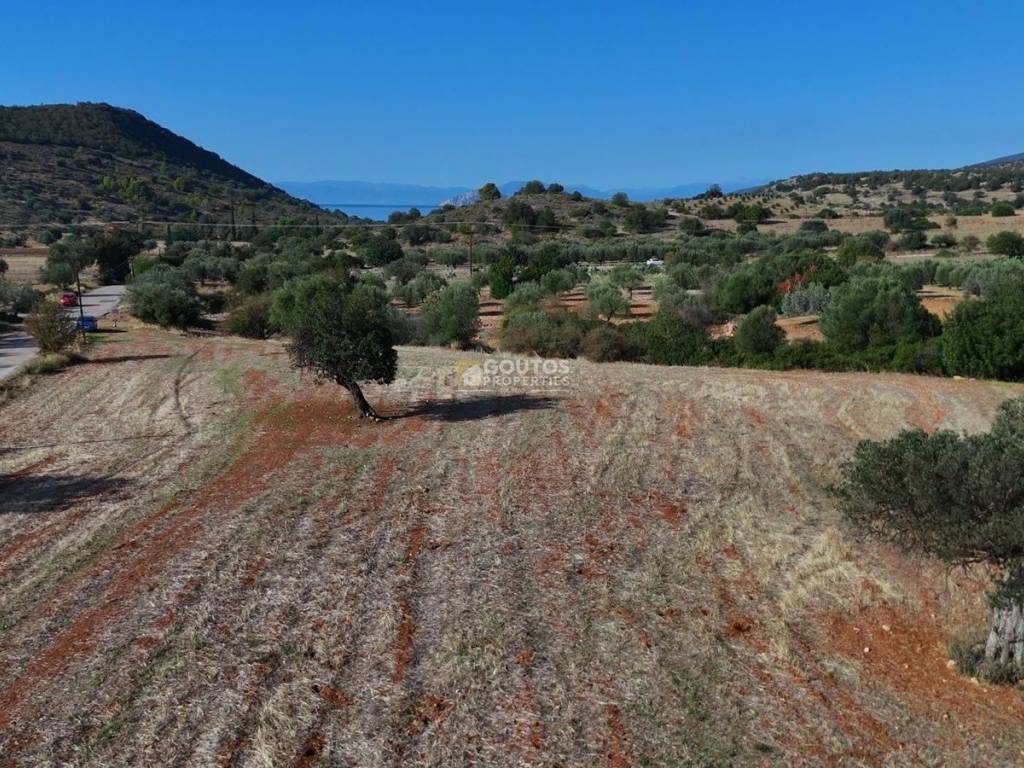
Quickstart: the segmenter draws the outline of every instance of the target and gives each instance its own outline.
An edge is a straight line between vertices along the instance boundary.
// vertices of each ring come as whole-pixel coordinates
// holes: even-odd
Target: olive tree
[[[318,274],[291,281],[274,293],[271,320],[290,337],[289,351],[295,365],[337,383],[350,393],[360,417],[378,421],[379,417],[366,399],[359,384],[362,380],[386,384],[394,380],[397,362],[387,296],[379,287],[358,281],[343,273],[338,275]]]
[[[841,496],[844,513],[859,529],[896,544],[928,553],[955,565],[986,564],[999,576],[992,594],[992,621],[983,656],[987,664],[1012,664],[1019,672],[1024,670],[1024,397],[1005,401],[999,409],[990,432],[965,437],[946,430],[928,434],[919,429],[905,430],[887,442],[861,441],[852,459],[843,466]]]
[[[615,314],[628,314],[630,307],[629,302],[622,294],[619,288],[607,280],[593,281],[586,289],[586,298],[591,312],[598,316],[604,316],[609,324]]]

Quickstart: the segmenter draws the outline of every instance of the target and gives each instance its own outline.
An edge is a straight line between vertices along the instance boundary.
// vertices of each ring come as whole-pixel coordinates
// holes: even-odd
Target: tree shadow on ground
[[[48,513],[60,511],[85,500],[112,493],[128,485],[128,481],[115,478],[101,478],[72,475],[20,475],[0,475],[0,515],[35,513]]]
[[[429,420],[452,422],[474,421],[516,413],[550,409],[558,403],[558,399],[553,397],[523,394],[481,396],[458,400],[437,400],[414,404],[391,418],[405,418],[415,416],[421,416]]]
[[[166,359],[174,357],[180,357],[180,355],[164,354],[142,354],[140,355],[126,355],[89,359],[89,364],[109,364],[125,362],[142,361],[161,359]]]

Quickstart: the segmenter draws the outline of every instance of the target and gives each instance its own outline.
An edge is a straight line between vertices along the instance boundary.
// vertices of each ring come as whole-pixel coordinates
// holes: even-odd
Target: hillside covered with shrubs
[[[0,221],[21,225],[102,221],[135,221],[146,219],[216,223],[223,226],[270,222],[289,216],[315,213],[338,221],[345,218],[340,214],[328,213],[307,202],[299,200],[131,110],[101,104],[85,103],[23,107],[0,107],[0,163],[5,171],[0,176]]]

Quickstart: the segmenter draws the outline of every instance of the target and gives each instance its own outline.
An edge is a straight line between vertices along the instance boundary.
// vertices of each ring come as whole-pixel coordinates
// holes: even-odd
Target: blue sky
[[[949,167],[1024,150],[1024,105],[1019,86],[1022,4],[978,2],[744,2],[548,2],[232,3],[5,3],[0,104],[103,101],[132,108],[268,180],[352,179],[449,185],[534,178],[607,187],[660,186],[697,181],[773,178],[798,172],[903,167]]]

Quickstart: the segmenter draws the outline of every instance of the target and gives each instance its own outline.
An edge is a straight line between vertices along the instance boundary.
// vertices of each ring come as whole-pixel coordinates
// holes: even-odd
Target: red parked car
[[[78,303],[76,294],[69,292],[65,292],[60,296],[59,301],[60,305],[66,307],[73,306],[77,306]]]

